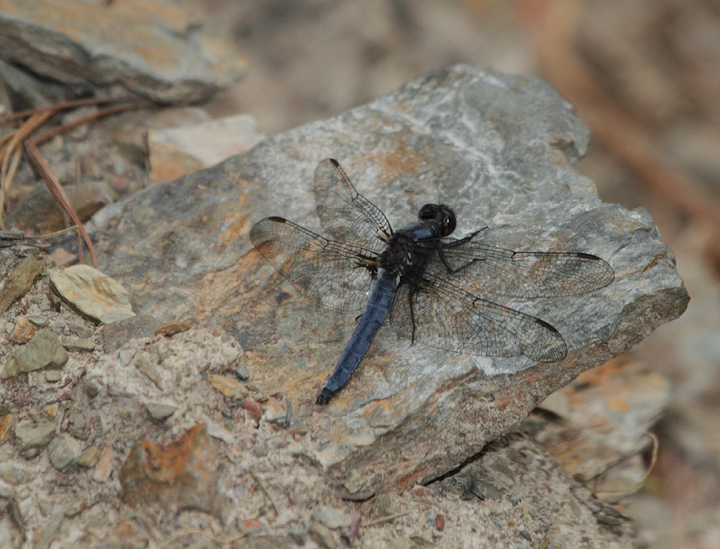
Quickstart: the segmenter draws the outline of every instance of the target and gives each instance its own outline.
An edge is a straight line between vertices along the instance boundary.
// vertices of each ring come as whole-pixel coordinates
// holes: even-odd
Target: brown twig
[[[127,101],[127,98],[118,98],[106,97],[104,98],[89,98],[76,100],[72,100],[55,104],[50,106],[22,111],[2,116],[0,116],[0,126],[18,119],[29,117],[40,113],[49,112],[54,113],[76,107],[116,102]]]
[[[31,161],[43,179],[63,210],[67,213],[82,236],[88,248],[94,266],[97,267],[97,260],[93,244],[82,223],[73,209],[62,186],[40,154],[37,144],[76,126],[84,124],[112,114],[136,108],[138,104],[125,104],[94,113],[25,140],[25,146]]]
[[[269,501],[273,509],[276,518],[279,514],[278,510],[277,508],[268,492],[262,483],[257,476],[253,473],[251,469],[248,469],[249,473],[258,485],[262,491]]]
[[[33,131],[47,120],[53,113],[51,112],[36,113],[22,125],[17,131],[12,134],[8,142],[2,150],[2,164],[0,168],[0,228],[5,230],[4,219],[3,221],[2,213],[6,203],[5,198],[10,182],[8,176],[10,162],[14,152],[18,147]]]

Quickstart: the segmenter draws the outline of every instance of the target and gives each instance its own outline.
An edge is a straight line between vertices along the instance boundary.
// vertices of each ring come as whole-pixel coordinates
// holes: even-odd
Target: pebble
[[[235,372],[239,379],[243,380],[244,381],[248,380],[250,378],[250,374],[249,370],[245,364],[238,364],[235,369]]]
[[[97,482],[103,482],[108,479],[113,469],[114,455],[110,447],[105,447],[101,452],[95,468],[91,476]]]
[[[95,466],[98,462],[100,458],[101,454],[99,448],[95,445],[86,448],[79,457],[77,462],[78,466],[86,468],[91,468]]]
[[[21,316],[17,318],[17,319],[13,329],[9,337],[10,340],[16,343],[24,344],[31,340],[37,331],[37,327],[26,318]]]
[[[311,518],[323,524],[331,529],[335,529],[348,527],[352,524],[352,520],[350,516],[341,511],[339,511],[330,507],[322,507],[311,514]]]
[[[118,357],[122,366],[127,366],[131,362],[134,357],[136,353],[136,349],[123,349],[118,353]]]
[[[24,419],[17,424],[15,431],[15,438],[18,451],[23,452],[32,448],[42,448],[48,445],[55,435],[55,422],[41,422],[36,425],[29,419]]]
[[[0,477],[6,482],[13,485],[17,485],[24,484],[26,481],[28,476],[26,470],[11,463],[0,464]]]
[[[48,326],[51,322],[46,318],[39,315],[27,315],[25,318],[37,327],[42,328]]]
[[[197,424],[186,432],[177,441],[162,447],[149,440],[138,441],[132,448],[127,458],[121,467],[118,476],[122,489],[122,497],[125,502],[131,505],[156,503],[179,510],[190,507],[218,516],[220,509],[218,459],[212,442],[204,424]]]
[[[163,390],[162,383],[162,378],[159,372],[155,366],[150,361],[145,358],[141,356],[135,362],[135,366],[138,370],[141,373],[151,380],[159,390]]]
[[[9,437],[17,423],[18,420],[16,414],[6,414],[0,418],[0,445],[2,445]]]
[[[362,476],[357,469],[352,469],[344,485],[350,494],[354,494],[361,490],[365,483],[365,481]]]
[[[308,528],[308,532],[315,542],[322,547],[326,549],[335,549],[337,545],[331,530],[319,523],[313,521]]]
[[[106,353],[112,352],[119,348],[130,340],[141,338],[149,338],[154,336],[155,332],[161,325],[160,321],[150,316],[144,315],[139,315],[132,317],[116,321],[103,327],[102,331],[103,343],[103,348]]]
[[[56,383],[62,381],[62,372],[61,372],[57,370],[49,370],[45,372],[45,378],[48,383]]]
[[[222,352],[223,360],[225,360],[225,364],[231,364],[240,356],[240,352],[236,348],[231,345],[224,345],[221,352]]]
[[[73,408],[68,415],[68,433],[74,437],[85,441],[88,437],[87,430],[87,412],[81,408]]]
[[[55,419],[56,416],[59,408],[59,404],[56,402],[49,405],[48,405],[44,408],[44,412],[52,419]]]
[[[79,264],[51,274],[50,281],[57,293],[83,314],[106,324],[134,316],[130,303],[129,294],[125,288],[116,281],[98,270],[83,264]]]
[[[213,374],[209,374],[208,378],[210,382],[215,388],[226,396],[234,399],[243,400],[249,396],[249,391],[244,384],[230,377]]]
[[[89,339],[81,338],[71,338],[73,339],[63,340],[63,346],[66,350],[79,351],[90,352],[94,351],[95,347],[95,343]]]
[[[142,403],[153,420],[161,421],[166,419],[172,415],[177,410],[178,406],[173,403],[165,403],[149,401],[149,402]]]
[[[29,372],[44,369],[60,369],[68,362],[68,354],[62,346],[58,338],[51,330],[46,328],[42,330],[27,343],[16,350],[6,363],[4,369],[0,374],[0,379],[6,379],[22,372]]]
[[[36,279],[42,272],[43,268],[43,264],[31,255],[18,262],[6,280],[4,285],[0,291],[0,316],[18,299],[27,293],[32,287]]]
[[[70,435],[64,434],[53,439],[48,446],[48,456],[51,463],[56,469],[64,473],[71,467],[76,464],[82,452],[82,447],[81,443]]]

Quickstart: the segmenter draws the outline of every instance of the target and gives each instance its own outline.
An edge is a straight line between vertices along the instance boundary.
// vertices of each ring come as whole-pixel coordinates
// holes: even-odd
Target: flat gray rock
[[[302,425],[316,442],[315,457],[340,480],[359,470],[371,487],[407,486],[443,475],[522,420],[539,401],[583,372],[627,350],[663,323],[682,315],[689,299],[670,252],[647,212],[600,202],[592,182],[572,170],[587,150],[589,134],[570,106],[551,86],[537,79],[506,75],[478,68],[457,65],[416,78],[398,90],[359,108],[269,138],[250,151],[212,168],[143,191],[98,213],[93,220],[101,270],[130,289],[135,313],[152,315],[164,322],[186,320],[223,326],[241,343],[252,383],[267,394],[282,392],[292,403],[293,425]],[[396,229],[411,224],[424,203],[444,203],[454,208],[459,223],[454,236],[460,237],[487,226],[481,237],[484,243],[516,250],[586,252],[607,260],[616,272],[615,282],[603,289],[583,296],[502,303],[545,320],[560,331],[568,346],[568,356],[559,363],[537,364],[525,357],[491,358],[457,354],[410,343],[384,327],[349,383],[327,408],[313,403],[355,326],[355,314],[324,310],[308,301],[270,267],[250,243],[247,234],[254,223],[269,215],[281,216],[321,233],[312,192],[312,175],[319,160],[329,157],[338,159],[361,193],[379,207]]]

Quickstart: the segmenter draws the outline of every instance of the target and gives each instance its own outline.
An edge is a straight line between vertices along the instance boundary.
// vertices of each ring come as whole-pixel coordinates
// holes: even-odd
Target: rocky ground
[[[50,258],[28,241],[4,234],[3,279],[28,255],[37,255],[44,273],[21,300],[4,286],[6,304],[15,303],[4,314],[3,371],[10,375],[38,357],[20,350],[34,341],[46,360],[41,369],[4,378],[0,404],[0,501],[5,507],[0,527],[10,546],[88,546],[213,546],[207,535],[230,545],[260,547],[292,544],[327,547],[352,539],[355,545],[371,547],[572,547],[586,545],[596,547],[714,547],[717,540],[715,396],[718,293],[706,244],[711,229],[696,221],[686,192],[675,196],[680,214],[653,190],[648,196],[632,184],[642,158],[628,158],[612,148],[618,124],[606,126],[567,82],[585,82],[551,38],[580,28],[582,50],[601,74],[616,75],[605,86],[670,152],[664,157],[702,180],[713,181],[713,132],[705,126],[713,119],[712,76],[712,33],[679,32],[682,28],[711,27],[714,20],[697,1],[677,12],[684,26],[662,28],[669,40],[657,42],[653,14],[673,7],[625,7],[634,14],[605,25],[613,3],[579,14],[549,2],[551,18],[522,7],[518,12],[535,34],[526,34],[504,9],[483,4],[376,2],[368,12],[352,2],[298,6],[291,13],[283,2],[257,4],[186,1],[181,11],[156,11],[152,18],[174,53],[188,50],[174,39],[200,19],[218,35],[236,41],[221,48],[245,54],[251,63],[245,78],[208,106],[159,110],[148,106],[52,137],[41,149],[82,219],[146,187],[213,164],[230,155],[247,150],[262,138],[247,115],[212,122],[211,117],[251,111],[267,134],[339,112],[394,89],[416,74],[459,60],[528,74],[540,70],[574,102],[601,138],[579,168],[598,182],[602,197],[634,207],[647,204],[679,259],[679,269],[694,299],[687,314],[627,356],[586,375],[551,397],[521,428],[438,480],[397,490],[368,490],[363,474],[329,479],[315,461],[313,431],[302,427],[305,410],[284,384],[267,385],[252,366],[253,352],[238,344],[236,331],[200,318],[176,327],[147,316],[106,324],[60,299],[48,276],[77,261],[76,249],[63,244]],[[33,235],[63,228],[64,219],[37,174],[23,160],[7,195],[11,208],[5,226]],[[63,99],[68,88],[78,91],[72,68],[51,75],[60,86],[28,79],[5,57],[1,105],[44,106]],[[200,92],[197,83],[167,91],[168,66],[121,89],[153,99]],[[212,74],[237,74],[247,62],[225,55],[200,70],[206,90],[214,87]],[[634,53],[634,39],[673,48],[674,56]],[[102,109],[92,106],[61,115],[63,124]],[[656,459],[657,463],[641,494],[627,498]],[[168,480],[188,487],[186,502],[168,486]],[[163,472],[155,477],[137,458],[145,456]],[[147,501],[129,501],[126,486],[136,487]],[[669,406],[655,438],[645,434]],[[138,307],[137,290],[130,284],[128,300]],[[200,463],[221,463],[215,473]],[[116,2],[118,10],[132,7],[132,2]],[[103,87],[102,78],[91,77],[91,85]],[[359,502],[344,500],[352,490]],[[29,74],[46,71],[40,63]],[[71,37],[83,44],[83,33]]]

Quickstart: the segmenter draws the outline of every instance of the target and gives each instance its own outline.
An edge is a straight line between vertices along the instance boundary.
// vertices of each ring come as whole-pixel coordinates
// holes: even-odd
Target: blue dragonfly
[[[332,374],[316,398],[316,404],[325,405],[348,382],[384,321],[400,335],[418,343],[454,352],[493,357],[525,356],[540,363],[561,361],[567,355],[567,346],[561,334],[547,322],[497,303],[502,298],[548,298],[583,294],[608,286],[614,279],[614,271],[608,263],[592,254],[514,251],[488,245],[475,238],[483,231],[477,231],[461,239],[449,238],[456,226],[455,213],[446,205],[426,204],[420,209],[417,223],[395,231],[381,210],[357,192],[336,160],[326,158],[316,168],[313,187],[318,217],[331,240],[280,217],[267,217],[253,226],[249,238],[261,255],[305,297],[326,308],[348,311],[364,311]]]

